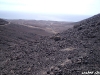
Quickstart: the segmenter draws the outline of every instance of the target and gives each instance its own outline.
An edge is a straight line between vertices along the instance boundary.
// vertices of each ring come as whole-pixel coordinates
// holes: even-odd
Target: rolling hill
[[[33,33],[35,31],[29,27],[28,27],[21,25],[11,23],[8,25],[4,26],[0,26],[0,65],[1,75],[82,75],[82,74],[86,75],[86,73],[91,74],[89,75],[94,75],[98,72],[100,71],[100,48],[100,34],[99,36],[100,30],[100,13],[89,18],[76,23],[75,24],[73,28],[67,29],[67,30],[60,33],[48,36],[43,36]],[[88,73],[89,70],[92,73]]]

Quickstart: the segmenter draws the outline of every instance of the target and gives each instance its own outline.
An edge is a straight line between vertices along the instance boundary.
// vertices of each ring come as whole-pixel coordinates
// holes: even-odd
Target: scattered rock
[[[44,68],[47,68],[51,66],[52,65],[54,65],[54,67],[47,71],[46,72],[47,74],[52,75],[81,75],[80,73],[83,71],[96,70],[96,71],[100,70],[100,40],[99,42],[100,34],[100,27],[99,23],[100,19],[100,14],[99,14],[84,20],[77,23],[77,26],[74,26],[73,28],[58,34],[57,34],[51,38],[49,37],[42,37],[37,35],[33,36],[33,35],[27,32],[26,33],[21,30],[19,32],[18,29],[22,27],[21,26],[11,25],[8,26],[8,28],[4,26],[2,26],[0,27],[0,31],[2,31],[2,33],[0,33],[0,51],[1,49],[0,56],[0,63],[2,63],[2,65],[0,65],[1,72],[0,74],[5,75],[12,75],[9,73],[13,73],[16,75],[39,75],[40,71]],[[10,47],[11,45],[8,43],[10,39],[11,42],[18,44],[17,45]],[[55,59],[53,60],[49,59],[51,58]],[[12,71],[12,67],[14,66],[14,68]],[[34,41],[32,42],[30,44],[30,41]],[[59,51],[62,50],[63,48],[63,51]],[[16,27],[15,28],[15,29],[12,28]],[[24,29],[23,26],[22,29]],[[48,58],[48,60],[45,59]],[[17,38],[20,37],[22,38]],[[10,58],[12,59],[7,59]],[[62,64],[60,63],[63,62]],[[66,61],[63,61],[64,60]]]

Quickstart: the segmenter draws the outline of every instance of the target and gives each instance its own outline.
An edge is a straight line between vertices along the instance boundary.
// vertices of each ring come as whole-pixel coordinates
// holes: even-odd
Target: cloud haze
[[[99,6],[100,8],[100,0],[0,0],[0,12],[13,12],[13,14],[16,14],[18,12],[18,14],[21,13],[20,15],[22,15],[23,12],[23,14],[25,13],[30,15],[31,13],[31,16],[37,14],[41,14],[39,15],[43,14],[47,14],[45,15],[47,16],[42,15],[42,17],[47,18],[47,17],[51,18],[51,17],[46,15],[55,15],[55,16],[58,15],[84,15],[82,16],[86,15],[88,16],[98,14],[100,11]],[[57,17],[53,17],[56,19],[58,18],[59,20],[61,19]],[[16,13],[14,13],[15,11]],[[1,17],[1,13],[0,15]],[[39,17],[41,17],[40,15]]]

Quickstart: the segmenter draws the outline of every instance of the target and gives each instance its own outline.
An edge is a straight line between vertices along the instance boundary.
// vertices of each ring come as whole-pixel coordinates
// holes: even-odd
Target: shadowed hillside
[[[62,42],[64,43],[62,44],[61,45],[62,48],[68,47],[66,48],[71,47],[71,49],[67,49],[65,50],[69,52],[68,54],[67,61],[60,65],[56,66],[48,71],[47,74],[54,75],[83,75],[81,74],[87,75],[87,74],[91,75],[100,74],[99,71],[100,73],[100,63],[99,65],[100,61],[100,34],[99,36],[100,30],[100,14],[98,14],[92,17],[79,22],[71,29],[68,30],[64,32],[57,35],[57,36],[59,35],[61,38],[62,39],[60,43],[59,44]],[[97,72],[98,70],[98,74]],[[90,72],[92,73],[89,73]]]
[[[0,25],[4,25],[8,23],[8,22],[2,19],[0,19]]]
[[[24,26],[13,24],[14,25],[10,24],[5,26],[0,26],[0,52],[1,50],[0,59],[0,65],[1,75],[82,75],[82,73],[90,71],[94,73],[88,74],[91,75],[95,75],[96,71],[100,71],[100,64],[99,66],[100,60],[100,38],[100,34],[99,36],[100,30],[100,14],[99,14],[92,17],[76,23],[76,25],[72,28],[69,29],[65,31],[64,32],[49,36],[43,36],[32,33],[31,29]],[[22,26],[22,30],[21,28]]]
[[[1,26],[0,27],[0,52],[1,50],[0,59],[0,65],[1,75],[17,75],[15,74],[22,75],[33,75],[31,74],[39,75],[43,75],[50,66],[58,64],[57,63],[57,61],[60,61],[64,59],[65,58],[64,56],[62,57],[63,59],[59,60],[58,59],[61,54],[60,55],[60,51],[59,53],[57,49],[58,48],[56,43],[54,48],[54,45],[55,41],[51,39],[49,39],[49,36],[51,36],[51,33],[45,32],[45,31],[41,29],[28,27],[23,25],[20,25],[9,22],[8,24]],[[59,56],[56,56],[57,55]]]
[[[15,23],[13,24],[23,25],[27,27],[38,29],[39,29],[43,30],[52,34],[56,34],[66,30],[69,28],[73,27],[74,23],[75,22],[71,22],[59,21],[52,21],[38,20],[29,20],[17,19],[13,19],[11,20],[7,20],[10,22]]]

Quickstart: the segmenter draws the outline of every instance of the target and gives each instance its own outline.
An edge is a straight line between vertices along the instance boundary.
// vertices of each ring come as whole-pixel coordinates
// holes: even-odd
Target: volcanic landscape
[[[84,75],[96,75],[98,72],[98,75],[100,74],[100,14],[98,14],[91,17],[81,21],[77,22],[72,22],[54,21],[34,20],[13,19],[0,19],[0,75]]]

